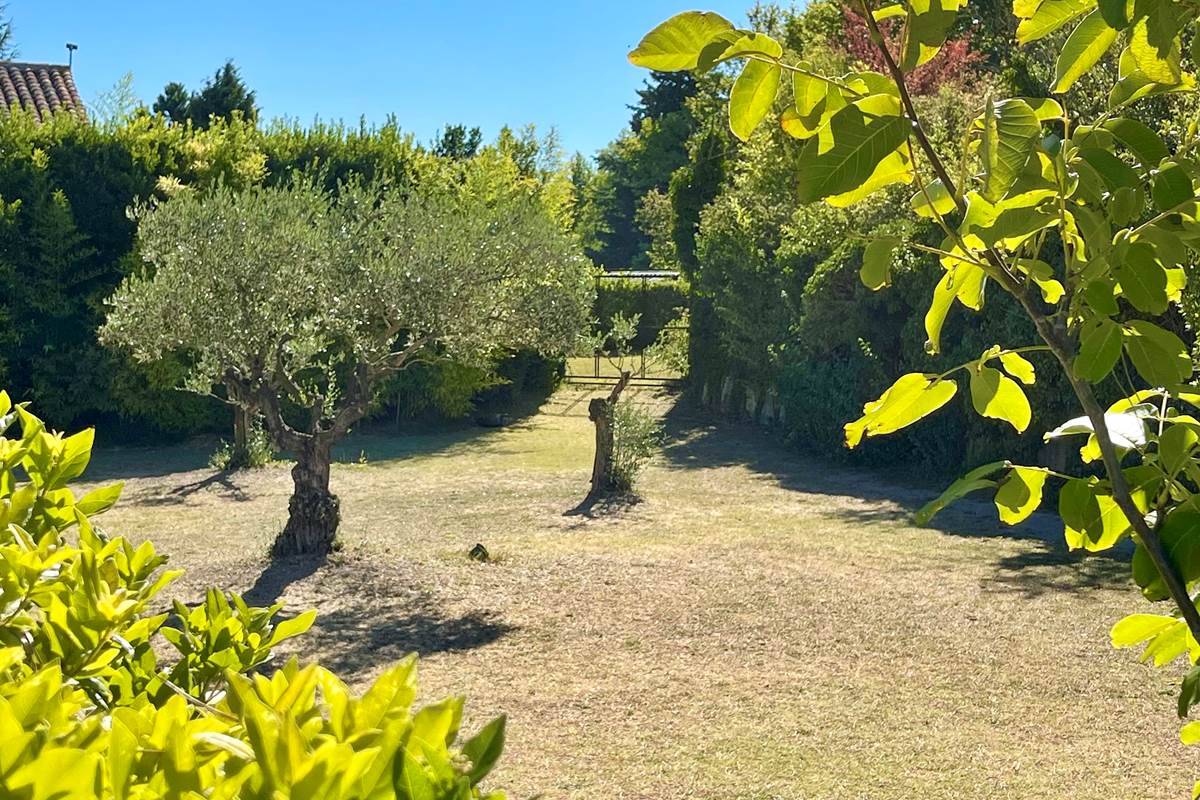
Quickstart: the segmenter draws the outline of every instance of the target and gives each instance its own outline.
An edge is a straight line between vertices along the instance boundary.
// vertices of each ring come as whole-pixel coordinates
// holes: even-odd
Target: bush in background
[[[630,350],[638,351],[652,344],[661,330],[676,318],[679,308],[688,306],[688,285],[682,278],[668,279],[644,279],[611,276],[617,273],[610,273],[608,277],[598,278],[593,314],[597,321],[597,330],[610,330],[613,318],[617,313],[629,317],[640,315],[637,335],[630,344]]]
[[[649,412],[628,397],[616,402],[613,413],[613,449],[611,471],[612,488],[625,492],[632,491],[635,486],[638,476],[646,464],[658,450],[663,440],[662,424],[658,417]]]
[[[248,468],[252,469],[265,466],[275,459],[276,453],[269,435],[260,420],[255,420],[247,434],[245,452],[239,456],[235,451],[235,443],[223,439],[208,460],[210,468],[220,471]]]
[[[454,182],[468,169],[490,169],[504,181],[523,181],[546,188],[547,202],[560,215],[566,178],[555,171],[546,143],[530,131],[512,132],[468,162],[434,156],[392,122],[379,127],[279,122],[261,127],[237,114],[200,130],[188,124],[172,125],[161,117],[140,113],[120,122],[94,126],[65,113],[42,124],[20,112],[0,119],[0,374],[0,380],[18,400],[33,400],[50,422],[60,427],[103,422],[105,429],[138,439],[228,430],[229,408],[214,400],[176,390],[186,357],[142,367],[98,345],[95,334],[105,315],[105,300],[138,263],[128,209],[137,202],[223,185],[235,188],[288,181],[296,171],[317,172],[329,190],[353,175],[403,188],[423,182]],[[466,414],[476,394],[497,382],[493,374],[439,365],[394,383],[395,396],[384,392],[377,401],[383,415]]]

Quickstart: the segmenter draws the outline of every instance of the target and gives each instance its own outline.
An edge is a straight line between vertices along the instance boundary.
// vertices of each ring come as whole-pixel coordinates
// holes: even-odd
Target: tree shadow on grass
[[[568,517],[581,517],[592,519],[613,515],[626,511],[643,502],[642,498],[634,492],[618,492],[616,493],[590,493],[576,506],[562,514]]]
[[[318,615],[312,629],[294,645],[309,660],[315,660],[351,678],[389,662],[393,662],[415,651],[420,655],[471,650],[495,642],[517,628],[489,609],[454,610],[430,591],[412,588],[421,578],[404,568],[376,570],[370,561],[339,559],[336,555],[329,558],[302,556],[275,559],[268,563],[243,596],[249,605],[268,606],[280,600],[292,585],[313,577],[299,592],[302,599],[282,611],[279,618],[289,618],[307,607],[316,606]]]
[[[501,413],[489,408],[461,420],[445,421],[409,421],[400,425],[380,420],[362,424],[334,448],[334,463],[390,461],[443,452],[450,456],[457,449],[482,445],[492,446],[505,441],[504,430],[527,424],[547,400],[535,394],[517,398],[503,406],[504,425],[490,428],[483,420]],[[87,482],[109,482],[123,479],[154,478],[209,470],[209,459],[220,443],[216,436],[198,436],[183,442],[168,445],[127,447],[105,443],[97,447],[85,476]]]
[[[159,506],[178,505],[185,503],[189,497],[205,490],[213,490],[223,498],[239,502],[248,501],[252,499],[236,482],[234,472],[222,470],[200,479],[181,484],[172,488],[158,487],[133,492],[122,496],[129,505]]]
[[[323,665],[350,676],[371,670],[382,663],[393,662],[412,652],[425,656],[436,653],[468,651],[493,643],[516,629],[493,611],[474,610],[459,614],[450,612],[431,596],[423,593],[382,607],[355,606],[319,613],[308,643]]]
[[[1053,593],[1082,593],[1094,590],[1131,585],[1130,567],[1126,558],[1118,554],[1092,554],[1085,556],[1074,554],[1062,548],[1044,547],[1001,558],[996,561],[996,575],[985,587],[992,590],[1014,591],[1029,597]]]
[[[212,455],[218,443],[216,438],[204,436],[168,445],[127,447],[102,443],[95,448],[84,479],[90,482],[108,482],[121,479],[150,478],[207,469]]]
[[[328,562],[324,556],[292,556],[272,559],[257,577],[251,587],[243,593],[243,598],[250,606],[269,606],[277,602],[290,585],[314,574]]]
[[[927,476],[897,475],[827,463],[780,445],[780,438],[751,424],[715,420],[682,398],[664,418],[667,443],[663,450],[669,465],[680,469],[742,467],[771,478],[782,488],[803,493],[864,500],[865,504],[830,503],[826,512],[830,518],[867,525],[880,523],[911,524],[912,513],[938,494],[950,480],[931,482]],[[993,538],[1028,540],[1030,549],[1017,555],[999,557],[994,564],[995,574],[985,588],[1016,591],[1032,596],[1049,592],[1079,592],[1128,585],[1131,548],[1126,544],[1106,553],[1079,555],[1066,551],[1061,521],[1052,513],[1038,512],[1018,526],[1002,526],[990,499],[982,495],[969,497],[942,511],[928,528],[950,536],[976,539]]]

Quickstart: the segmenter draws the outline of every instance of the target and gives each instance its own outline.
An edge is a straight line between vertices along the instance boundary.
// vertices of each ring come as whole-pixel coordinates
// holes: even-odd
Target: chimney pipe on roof
[[[78,50],[78,45],[69,41],[66,45],[69,56],[69,61],[68,66],[71,67],[73,66],[73,57],[74,51]]]

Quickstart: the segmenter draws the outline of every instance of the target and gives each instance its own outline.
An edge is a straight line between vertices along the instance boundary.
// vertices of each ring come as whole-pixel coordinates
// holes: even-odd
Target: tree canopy
[[[439,132],[432,144],[433,153],[441,157],[462,160],[470,158],[477,154],[482,143],[482,134],[480,128],[476,127],[468,128],[460,123],[448,126]]]
[[[593,291],[589,265],[537,194],[519,183],[497,183],[493,169],[466,168],[459,182],[402,191],[360,182],[343,185],[336,197],[305,178],[283,187],[186,193],[175,199],[142,207],[137,213],[139,251],[147,267],[126,280],[114,296],[101,340],[128,349],[140,361],[152,362],[170,354],[181,354],[190,364],[186,383],[199,392],[224,384],[233,400],[263,413],[278,447],[298,453],[297,488],[327,501],[330,446],[367,413],[381,378],[414,364],[451,358],[461,364],[489,365],[506,352],[517,348],[563,353],[587,323]],[[336,506],[315,536],[321,543],[292,549],[328,549],[336,523]],[[291,527],[313,519],[293,502]]]
[[[168,82],[153,104],[152,111],[166,115],[173,123],[180,124],[189,121],[198,129],[208,128],[214,119],[230,120],[235,114],[240,114],[244,119],[252,121],[257,118],[257,108],[255,104],[255,93],[246,86],[237,68],[232,61],[226,61],[203,86],[199,91],[189,93],[182,82]]]

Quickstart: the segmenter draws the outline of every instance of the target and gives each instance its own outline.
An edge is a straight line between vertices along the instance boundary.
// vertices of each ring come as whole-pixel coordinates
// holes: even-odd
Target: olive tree
[[[589,265],[534,192],[515,186],[486,190],[468,177],[449,186],[404,193],[376,186],[346,185],[335,197],[303,180],[283,188],[218,189],[206,195],[188,194],[136,210],[138,249],[148,269],[125,280],[113,297],[101,338],[144,362],[179,353],[191,364],[187,387],[204,392],[223,384],[233,402],[262,414],[276,446],[296,456],[288,522],[274,544],[275,554],[324,553],[332,547],[340,515],[338,499],[330,492],[331,447],[367,414],[381,379],[412,364],[442,358],[487,367],[508,349],[524,348],[563,353],[587,323],[593,289]]]
[[[1002,522],[1017,524],[1038,508],[1048,481],[1059,482],[1058,506],[1070,548],[1097,551],[1133,539],[1132,577],[1147,599],[1172,603],[1171,614],[1133,614],[1113,626],[1112,641],[1117,646],[1147,645],[1143,657],[1161,666],[1182,657],[1200,661],[1200,615],[1195,598],[1200,574],[1200,397],[1188,348],[1166,319],[1185,287],[1185,264],[1195,263],[1200,244],[1198,123],[1191,119],[1180,141],[1167,141],[1136,118],[1139,100],[1169,93],[1195,93],[1200,47],[1195,25],[1200,6],[1167,0],[1013,0],[1018,45],[1070,28],[1055,67],[1054,98],[987,98],[980,108],[969,109],[968,137],[949,158],[932,145],[909,87],[912,72],[935,57],[955,25],[964,0],[908,0],[880,5],[864,0],[842,0],[846,11],[863,20],[882,68],[828,75],[760,33],[738,29],[717,14],[687,11],[653,29],[629,56],[635,64],[655,70],[709,70],[728,61],[741,63],[727,106],[732,133],[745,140],[777,108],[781,127],[797,139],[796,190],[801,201],[849,206],[886,187],[914,184],[909,211],[932,221],[945,236],[938,244],[878,237],[866,249],[861,278],[870,289],[885,288],[897,248],[912,248],[938,256],[943,272],[924,320],[928,351],[937,354],[944,320],[957,305],[980,312],[989,288],[1012,294],[1032,323],[1035,341],[999,343],[950,370],[903,375],[844,427],[847,447],[906,427],[946,406],[965,378],[975,411],[1024,432],[1032,418],[1024,388],[1036,380],[1034,358],[1065,373],[1082,414],[1047,432],[1046,437],[1084,436],[1080,459],[1091,467],[1072,474],[1004,461],[983,465],[962,478],[917,515],[924,522],[948,503],[973,491],[991,491]],[[1071,86],[1117,47],[1120,73],[1098,118],[1077,120],[1069,104]],[[1178,709],[1182,717],[1200,700],[1200,665],[1184,677]],[[1097,384],[1125,395],[1111,404],[1102,403]],[[1184,741],[1200,741],[1200,721],[1183,727]]]

